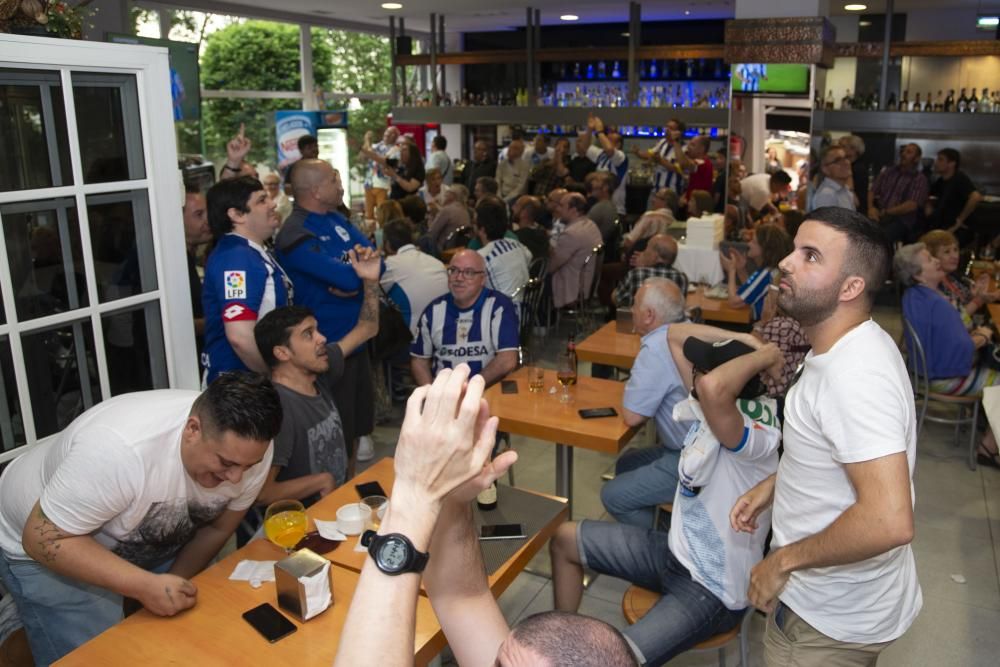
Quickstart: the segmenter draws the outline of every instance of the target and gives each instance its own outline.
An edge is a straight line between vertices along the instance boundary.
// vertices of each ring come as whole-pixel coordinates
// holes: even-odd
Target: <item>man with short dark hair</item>
[[[524,192],[531,167],[530,162],[524,158],[525,145],[522,139],[513,139],[505,150],[505,155],[498,163],[495,177],[498,185],[498,196],[509,204],[516,200]]]
[[[915,410],[908,372],[894,340],[870,318],[874,301],[888,274],[892,254],[884,232],[858,212],[830,206],[811,212],[796,234],[794,252],[781,261],[778,306],[801,325],[812,347],[796,381],[788,391],[784,411],[784,452],[777,472],[737,500],[729,517],[735,531],[757,531],[760,517],[773,505],[770,555],[752,569],[748,596],[754,607],[769,612],[765,637],[765,661],[767,665],[874,664],[880,651],[906,631],[920,610],[922,599],[912,551],[916,435]]]
[[[270,442],[281,426],[282,412],[276,391],[268,380],[255,374],[234,372],[222,375],[203,392],[173,389],[131,393],[109,398],[83,413],[61,432],[38,443],[8,465],[0,479],[0,580],[16,601],[36,664],[48,665],[123,619],[123,597],[136,599],[155,616],[172,616],[196,605],[198,592],[190,579],[207,566],[231,536],[263,484],[273,454]]]
[[[820,158],[820,169],[823,176],[823,180],[813,193],[811,199],[810,210],[830,206],[835,206],[856,210],[855,197],[848,187],[851,179],[851,164],[844,149],[839,145],[834,144],[825,148],[822,152]]]
[[[482,198],[486,196],[499,196],[499,183],[495,178],[489,177],[480,177],[475,181],[473,195],[473,199],[477,202]]]
[[[446,150],[448,143],[446,138],[443,135],[439,134],[432,139],[431,146],[431,151],[426,166],[427,170],[433,169],[437,169],[444,184],[450,186],[453,182],[453,166],[451,158],[447,155]]]
[[[590,174],[586,177],[585,184],[590,199],[594,202],[588,210],[587,217],[597,225],[601,232],[603,242],[607,244],[613,237],[616,227],[615,223],[619,216],[619,212],[611,199],[614,191],[614,175],[607,171],[599,170]]]
[[[531,251],[532,258],[547,257],[550,250],[547,231],[540,225],[540,218],[544,210],[541,200],[535,196],[525,195],[517,200],[512,208],[514,232],[520,242]]]
[[[557,214],[566,227],[554,240],[548,264],[548,274],[550,278],[554,308],[560,308],[578,301],[580,297],[581,285],[591,286],[596,277],[595,261],[587,259],[602,242],[601,232],[595,223],[586,217],[587,206],[585,198],[580,193],[567,193],[562,198]]]
[[[482,246],[477,251],[485,260],[488,287],[509,297],[516,303],[520,303],[523,297],[520,291],[526,284],[529,278],[528,266],[531,259],[531,252],[516,239],[506,238],[509,232],[506,205],[496,198],[485,198],[477,205],[475,227]]]
[[[497,382],[518,366],[519,328],[517,307],[504,295],[486,287],[486,264],[482,256],[473,250],[466,249],[458,252],[452,259],[447,270],[449,292],[428,304],[419,321],[417,335],[411,347],[411,369],[417,386],[429,385],[440,370],[453,368],[462,363],[468,364],[474,374],[482,375],[487,385]]]
[[[633,147],[633,153],[644,160],[654,163],[653,186],[654,192],[665,187],[671,188],[679,195],[684,192],[686,183],[686,176],[694,167],[693,163],[686,155],[683,144],[683,138],[686,127],[682,121],[674,118],[668,121],[664,129],[663,138],[647,151],[640,150],[637,145]]]
[[[306,134],[299,137],[297,141],[297,145],[300,155],[300,159],[318,159],[319,155],[318,140],[316,136],[308,134]]]
[[[210,383],[222,372],[233,370],[251,370],[266,374],[267,369],[253,340],[253,327],[257,320],[271,310],[289,303],[290,284],[283,269],[264,246],[279,224],[275,205],[259,181],[247,176],[219,181],[207,192],[208,222],[217,243],[206,263],[204,288],[202,298],[205,317],[205,346],[201,361],[206,371],[205,383]]]
[[[966,173],[960,169],[961,155],[956,149],[946,148],[938,152],[934,165],[934,171],[939,177],[930,187],[928,200],[925,205],[925,215],[927,216],[929,229],[944,229],[960,237],[960,244],[969,241],[973,233],[966,227],[966,222],[973,213],[983,197]]]
[[[198,260],[196,254],[199,247],[211,242],[212,234],[208,224],[206,199],[197,185],[190,183],[185,183],[185,202],[182,210],[189,284],[195,333],[196,347],[200,365],[200,357],[204,347],[205,322],[202,298],[202,280],[197,271]]]
[[[678,245],[675,239],[667,234],[657,234],[652,237],[643,251],[634,255],[633,267],[615,289],[611,297],[614,304],[619,307],[627,307],[632,305],[634,295],[645,281],[652,277],[666,278],[676,283],[682,294],[687,294],[688,280],[686,274],[672,267],[678,253]]]
[[[386,269],[380,280],[381,286],[390,300],[396,304],[410,328],[412,336],[416,336],[419,319],[429,303],[448,292],[448,280],[445,266],[440,260],[420,250],[414,243],[414,228],[406,220],[392,220],[383,228],[383,247]]]
[[[574,612],[582,602],[584,566],[650,588],[663,595],[644,617],[623,631],[640,664],[661,665],[695,645],[740,624],[748,605],[746,583],[752,565],[761,559],[767,532],[766,519],[748,536],[739,535],[729,526],[729,513],[736,498],[776,470],[781,434],[773,400],[761,396],[764,388],[757,375],[783,366],[783,356],[775,345],[762,345],[750,336],[734,341],[732,332],[696,324],[680,323],[670,325],[667,335],[670,352],[684,386],[691,389],[691,398],[674,405],[674,418],[692,421],[678,463],[679,482],[674,494],[670,528],[668,534],[642,526],[590,520],[563,523],[550,543],[555,609]]]
[[[746,202],[751,211],[751,216],[755,219],[767,213],[777,211],[777,202],[787,196],[791,189],[791,176],[782,169],[772,174],[763,173],[750,175],[740,180],[741,200]]]
[[[928,194],[928,187],[927,179],[920,170],[922,151],[919,145],[911,142],[901,147],[899,163],[883,169],[876,178],[868,195],[868,217],[883,227],[891,244],[912,242],[917,237],[918,212],[925,204]]]
[[[473,192],[479,179],[485,177],[494,178],[497,168],[497,160],[493,157],[494,153],[487,142],[480,139],[474,142],[472,159],[467,163],[463,172],[464,184],[469,192]]]
[[[290,498],[300,500],[307,507],[346,481],[347,454],[340,416],[329,390],[316,380],[325,375],[332,384],[338,382],[343,372],[344,359],[378,332],[378,277],[381,262],[373,249],[363,249],[360,253],[350,250],[350,263],[364,283],[364,300],[358,322],[341,341],[330,342],[319,332],[316,320],[309,309],[301,306],[288,306],[272,311],[257,323],[253,334],[261,354],[271,370],[271,378],[280,398],[284,417],[281,429],[274,439],[274,454],[269,472],[257,500],[257,506],[266,506],[278,500]]]

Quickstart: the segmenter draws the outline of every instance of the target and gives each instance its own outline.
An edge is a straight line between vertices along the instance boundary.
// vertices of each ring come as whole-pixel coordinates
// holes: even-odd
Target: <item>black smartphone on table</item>
[[[355,487],[361,499],[371,496],[382,496],[387,498],[388,496],[384,490],[378,482],[366,482],[368,483],[356,484]]]
[[[612,407],[604,407],[600,408],[582,409],[578,411],[581,418],[586,419],[600,418],[617,416],[617,411]]]
[[[243,618],[259,633],[272,644],[297,630],[296,626],[269,603],[264,603],[242,614]]]
[[[518,394],[518,389],[517,382],[513,380],[503,380],[501,383],[501,392],[504,394]]]
[[[480,540],[488,540],[519,539],[526,538],[521,524],[516,523],[510,524],[499,524],[485,525],[481,526],[480,535]]]

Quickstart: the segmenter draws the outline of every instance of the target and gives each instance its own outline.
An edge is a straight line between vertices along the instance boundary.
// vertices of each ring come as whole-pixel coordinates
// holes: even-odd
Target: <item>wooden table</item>
[[[571,390],[573,401],[565,404],[559,401],[559,393],[549,394],[549,388],[557,385],[554,370],[545,370],[545,387],[542,393],[530,393],[527,386],[527,368],[521,368],[505,379],[517,381],[518,394],[502,394],[500,382],[487,389],[485,396],[490,405],[491,415],[499,417],[499,430],[556,443],[556,495],[567,499],[570,519],[572,514],[573,478],[573,446],[614,454],[618,454],[635,434],[637,429],[627,426],[622,417],[624,383],[579,375],[576,384]],[[611,406],[619,413],[614,417],[583,420],[577,410]]]
[[[995,325],[1000,326],[1000,304],[996,303],[991,303],[993,304],[988,304],[988,311],[990,318]]]
[[[358,495],[354,487],[355,484],[377,481],[387,493],[391,494],[394,481],[394,465],[392,457],[386,457],[371,466],[363,472],[322,499],[307,510],[310,517],[325,520],[335,520],[337,508],[347,503],[358,502]],[[545,525],[542,530],[531,535],[522,547],[496,571],[488,577],[490,590],[496,598],[507,588],[552,535],[558,526],[569,518],[568,504],[557,517]],[[345,543],[326,555],[333,563],[359,573],[368,555],[354,550],[357,537],[349,537]],[[536,494],[553,500],[563,501],[563,499],[543,494]],[[525,490],[520,490],[529,493],[536,493]]]
[[[751,321],[751,311],[749,306],[733,307],[729,305],[726,299],[716,299],[705,296],[705,286],[698,286],[694,292],[689,292],[686,298],[686,306],[690,308],[697,307],[701,308],[702,318],[707,321],[749,325]]]
[[[607,323],[585,339],[576,345],[578,359],[594,363],[598,363],[625,369],[630,369],[639,351],[641,343],[641,337],[634,333],[618,333],[616,321]]]
[[[325,611],[304,624],[285,614],[299,628],[296,632],[272,644],[258,634],[240,615],[266,601],[277,608],[275,584],[265,581],[259,589],[253,589],[248,582],[227,580],[239,560],[280,560],[284,555],[283,551],[264,539],[251,542],[192,579],[198,589],[198,601],[195,607],[171,618],[162,618],[141,610],[75,650],[56,663],[61,666],[126,665],[188,665],[229,667],[235,665],[262,665],[330,666],[335,656],[342,629],[359,576],[356,572],[333,565],[331,569],[334,603]],[[425,665],[435,658],[447,642],[427,598],[420,596],[417,603],[414,655],[416,664]]]

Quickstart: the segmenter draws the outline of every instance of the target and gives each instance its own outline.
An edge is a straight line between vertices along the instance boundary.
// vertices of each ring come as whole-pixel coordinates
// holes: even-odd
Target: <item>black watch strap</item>
[[[366,530],[361,537],[361,545],[367,548],[369,554],[373,559],[376,565],[383,573],[394,576],[411,572],[418,573],[422,572],[425,568],[429,559],[428,553],[418,551],[407,537],[399,533],[391,533],[384,535],[378,535],[374,530]],[[379,557],[379,551],[384,543],[391,540],[395,540],[404,544],[408,556],[406,564],[399,568],[388,568]]]

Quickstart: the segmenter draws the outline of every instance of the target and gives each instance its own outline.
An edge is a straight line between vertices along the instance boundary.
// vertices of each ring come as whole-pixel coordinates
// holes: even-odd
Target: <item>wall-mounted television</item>
[[[732,65],[732,90],[734,94],[770,94],[793,95],[809,95],[809,89],[810,65],[804,64],[742,63]]]

